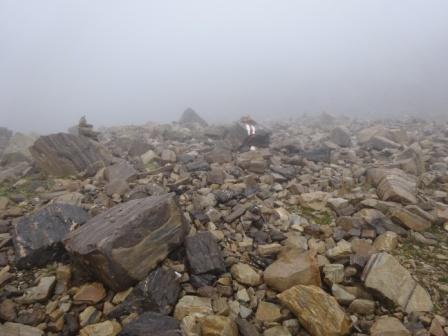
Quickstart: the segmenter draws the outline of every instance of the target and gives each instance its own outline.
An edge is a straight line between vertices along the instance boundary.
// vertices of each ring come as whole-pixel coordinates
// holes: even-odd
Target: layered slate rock
[[[314,255],[309,252],[304,252],[298,249],[291,249],[279,255],[278,259],[265,270],[264,275],[264,279],[267,285],[278,291],[284,291],[296,285],[311,285],[320,286],[321,282],[319,266]]]
[[[84,224],[90,217],[86,211],[79,207],[67,204],[52,204],[43,208],[28,216],[19,218],[13,227],[13,240],[17,261],[17,267],[22,268],[27,268],[37,266],[42,266],[52,261],[59,260],[64,254],[64,249],[62,244],[62,240],[69,231],[76,226]]]
[[[433,310],[433,304],[429,295],[424,288],[417,283],[412,277],[410,273],[391,255],[383,252],[372,255],[363,271],[362,277],[365,287],[372,290],[377,294],[388,301],[400,306],[408,313],[416,311],[423,312]]]
[[[331,150],[332,149],[323,147],[321,148],[317,148],[304,151],[300,152],[301,156],[310,161],[317,162],[324,162],[329,163],[331,160]]]
[[[416,178],[403,172],[402,170],[396,169],[385,169],[373,168],[368,170],[367,175],[368,181],[372,183],[377,189],[377,193],[380,198],[385,201],[392,201],[404,204],[417,204],[417,185]]]
[[[79,263],[83,265],[99,279],[113,289],[118,291],[123,290],[141,280],[163,260],[174,249],[183,243],[186,234],[188,230],[188,225],[173,194],[161,195],[132,200],[118,205],[95,217],[80,228],[69,234],[65,241],[65,247]]]
[[[431,227],[431,222],[420,216],[415,214],[408,210],[403,208],[396,208],[391,210],[391,219],[395,221],[404,227],[411,230],[416,231],[425,231]]]
[[[151,311],[163,314],[165,315],[171,313],[178,299],[181,289],[178,278],[173,270],[166,269],[162,267],[158,267],[158,268],[150,272],[148,276],[138,284],[126,298],[124,302],[117,306],[108,316],[112,318],[116,318],[124,314],[136,313],[140,314],[146,311]]]
[[[318,287],[314,286],[309,286],[297,285],[277,295],[281,302],[285,305],[296,315],[300,322],[309,333],[314,336],[342,336],[347,334],[351,327],[351,323],[350,319],[345,313],[334,298]]]
[[[37,165],[44,171],[49,174],[57,176],[65,176],[77,174],[87,170],[99,162],[104,162],[105,158],[98,146],[92,142],[85,138],[76,136],[71,134],[60,133],[45,136],[41,136],[30,149],[30,151]]]
[[[141,315],[135,320],[129,323],[124,327],[119,336],[144,336],[148,335],[155,336],[183,336],[178,321],[172,317],[166,316],[156,313],[148,312]]]
[[[104,176],[108,182],[113,182],[118,180],[123,181],[128,181],[132,178],[136,176],[138,172],[136,170],[130,163],[124,160],[120,160],[120,161],[108,167],[104,170]]]
[[[186,255],[191,273],[197,275],[206,273],[217,274],[225,273],[226,269],[223,257],[220,249],[213,235],[207,231],[200,232],[193,236],[189,236],[185,240]]]

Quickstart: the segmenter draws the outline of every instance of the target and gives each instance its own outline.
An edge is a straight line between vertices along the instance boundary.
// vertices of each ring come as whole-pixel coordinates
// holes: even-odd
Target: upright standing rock
[[[61,257],[64,253],[62,241],[66,234],[77,225],[83,224],[89,219],[89,215],[82,208],[67,204],[52,204],[43,208],[28,216],[24,216],[17,221],[13,227],[13,241],[16,253],[17,267],[22,268],[38,266],[42,266],[49,262],[54,261]]]
[[[179,121],[180,124],[186,125],[190,125],[195,123],[203,127],[207,127],[208,125],[206,121],[202,118],[191,108],[187,108],[183,113]]]
[[[66,248],[73,256],[77,260],[95,275],[100,280],[115,290],[124,290],[146,276],[148,272],[155,268],[172,250],[182,244],[188,230],[188,226],[173,193],[160,196],[156,196],[133,200],[116,206],[90,220],[83,226],[68,235],[65,241]]]

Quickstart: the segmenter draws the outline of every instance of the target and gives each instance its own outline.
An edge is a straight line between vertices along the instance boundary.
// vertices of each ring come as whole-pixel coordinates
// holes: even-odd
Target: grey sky
[[[191,106],[210,121],[230,120],[244,113],[260,117],[300,115],[304,112],[322,112],[356,115],[448,114],[448,0],[314,0],[306,1],[270,0],[219,1],[207,0],[152,1],[72,0],[0,0],[0,124],[16,130],[33,130],[41,132],[64,130],[84,115],[95,125],[137,124],[152,120],[164,122],[175,120],[186,107]]]

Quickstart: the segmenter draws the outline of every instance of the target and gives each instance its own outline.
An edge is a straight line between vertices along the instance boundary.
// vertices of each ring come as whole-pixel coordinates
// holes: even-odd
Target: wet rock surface
[[[244,122],[221,126],[209,125],[194,110],[187,110],[178,122],[164,125],[119,126],[95,130],[86,122],[76,126],[76,135],[59,134],[40,138],[31,148],[32,157],[26,153],[27,141],[0,159],[0,335],[189,335],[298,336],[331,335],[446,335],[448,330],[448,137],[443,125],[415,119],[369,122],[325,115],[304,117],[297,120],[255,123],[255,137],[250,135]]]

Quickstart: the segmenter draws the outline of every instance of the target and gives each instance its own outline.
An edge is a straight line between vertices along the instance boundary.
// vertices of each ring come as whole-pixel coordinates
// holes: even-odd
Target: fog
[[[444,0],[354,0],[266,1],[262,0],[226,1],[197,0],[183,1],[40,0],[36,1],[0,0],[0,125],[21,131],[49,132],[63,130],[76,123],[83,114],[95,125],[141,124],[150,121],[169,122],[177,119],[185,108],[191,107],[210,122],[229,121],[243,114],[250,114],[256,118],[281,118],[325,111],[334,114],[373,118],[384,116],[448,116],[448,2]]]

